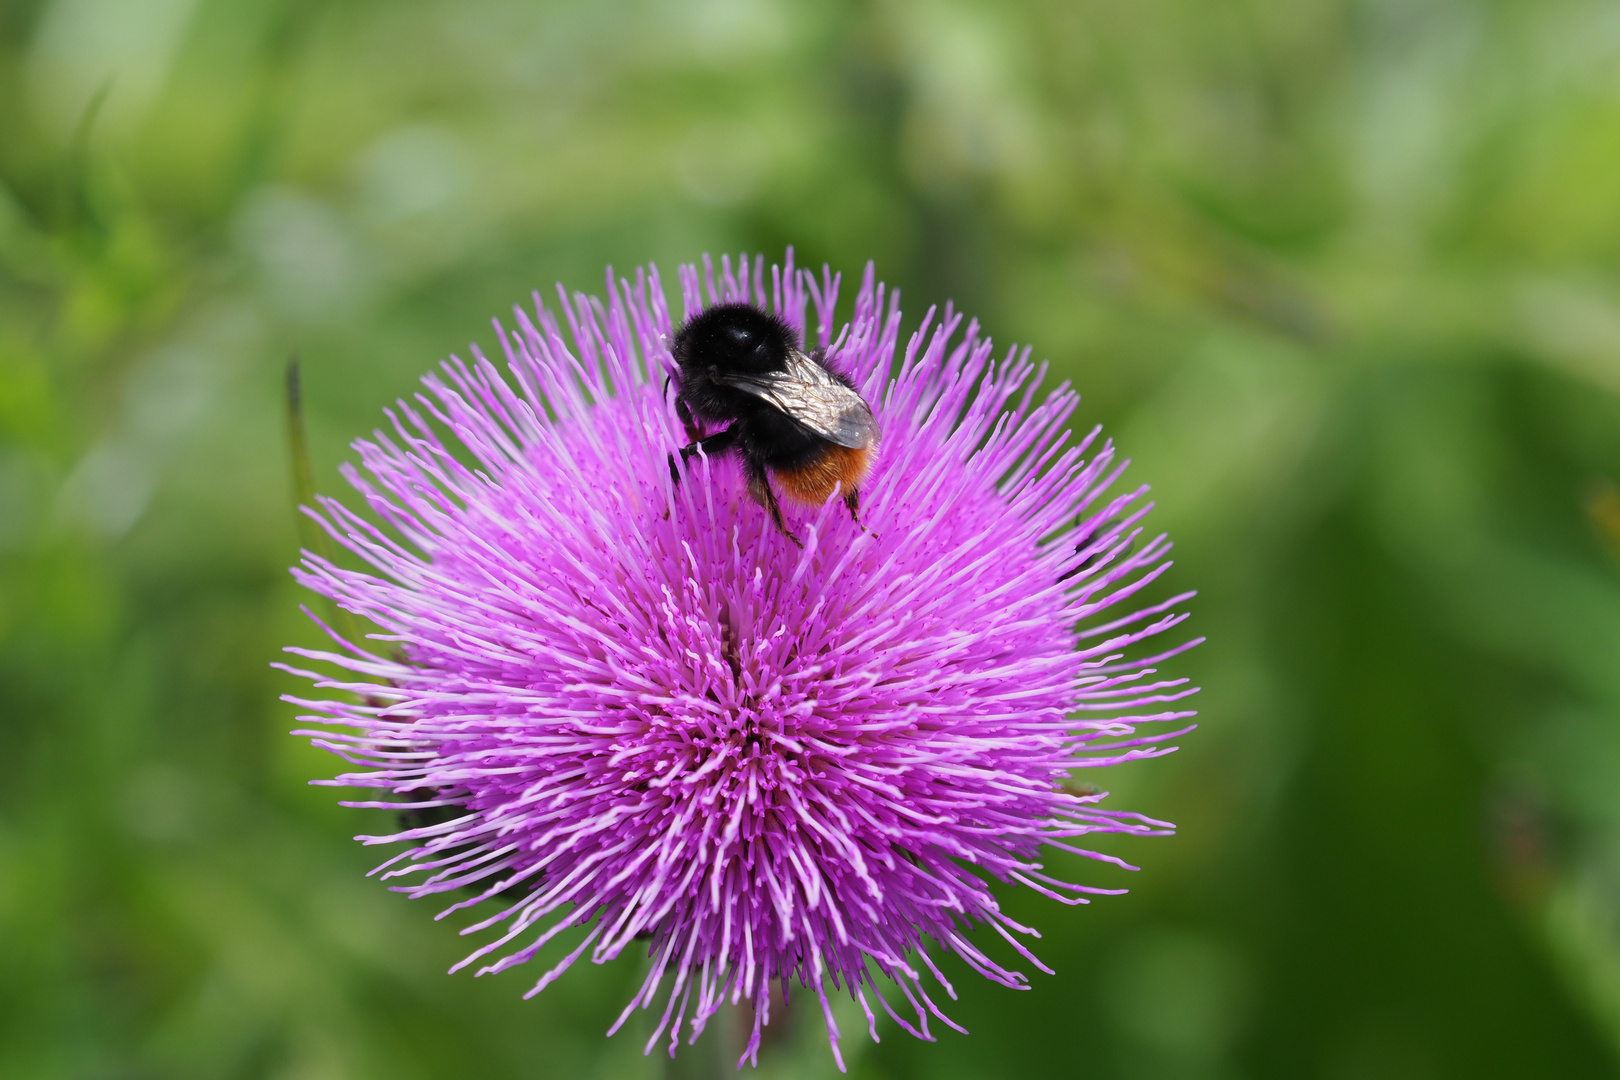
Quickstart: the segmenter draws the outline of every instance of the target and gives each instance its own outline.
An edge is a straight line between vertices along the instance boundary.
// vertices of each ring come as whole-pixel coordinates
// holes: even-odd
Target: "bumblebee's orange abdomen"
[[[799,468],[775,471],[775,475],[784,492],[797,501],[812,505],[822,505],[831,494],[835,485],[842,484],[841,490],[846,494],[857,488],[871,471],[873,448],[853,448],[831,444],[816,460]]]

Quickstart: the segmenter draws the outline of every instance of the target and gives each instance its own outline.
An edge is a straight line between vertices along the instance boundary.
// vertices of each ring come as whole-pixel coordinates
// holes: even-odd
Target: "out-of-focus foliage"
[[[525,1003],[533,971],[479,980],[442,973],[465,949],[453,928],[361,875],[376,860],[347,837],[385,824],[304,785],[336,764],[288,736],[292,682],[267,668],[283,643],[315,641],[285,570],[298,548],[280,406],[281,366],[302,354],[317,478],[333,492],[346,441],[377,423],[381,406],[534,287],[600,288],[600,267],[748,249],[856,272],[870,256],[912,311],[952,297],[1002,341],[1027,340],[1087,394],[1081,423],[1106,422],[1162,498],[1158,519],[1181,542],[1177,584],[1196,584],[1203,727],[1174,758],[1118,772],[1132,805],[1184,824],[1180,837],[1114,848],[1147,866],[1130,895],[1071,912],[1017,889],[1004,894],[1058,973],[1022,995],[963,978],[954,1012],[974,1033],[925,1046],[887,1027],[878,1047],[844,1022],[855,1075],[873,1077],[1366,1078],[1614,1076],[1620,1055],[1620,262],[1620,16],[1605,0],[1049,0],[1027,4],[794,0],[372,0],[17,0],[0,7],[0,1053],[3,1077],[633,1077],[656,1075],[632,1038],[601,1039],[635,975],[632,962],[584,971]],[[770,1075],[825,1075],[829,1056],[800,1034],[773,1050]]]

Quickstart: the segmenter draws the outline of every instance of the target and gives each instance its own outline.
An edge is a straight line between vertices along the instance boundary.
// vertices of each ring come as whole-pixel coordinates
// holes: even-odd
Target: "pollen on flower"
[[[665,390],[674,325],[656,268],[607,281],[606,300],[563,293],[499,326],[506,374],[476,349],[423,379],[426,391],[388,411],[389,429],[355,444],[361,464],[344,469],[369,514],[325,498],[312,513],[368,570],[348,570],[307,552],[293,574],[305,585],[377,626],[369,641],[292,653],[337,667],[340,677],[298,670],[331,696],[296,700],[322,728],[300,731],[354,767],[326,784],[377,789],[388,797],[349,804],[408,810],[399,832],[362,841],[408,845],[378,870],[400,890],[480,911],[469,932],[488,936],[462,963],[489,974],[524,964],[570,927],[585,933],[528,991],[536,994],[583,956],[602,964],[630,950],[651,956],[650,972],[611,1030],[643,1007],[657,1010],[652,1040],[695,1038],[724,1003],[749,1002],[756,1017],[743,1059],[756,1060],[774,981],[816,994],[841,1068],[828,993],[852,994],[876,1039],[878,1012],[921,1039],[946,1018],[927,986],[949,987],[925,945],[955,954],[977,973],[1012,989],[1028,984],[968,934],[986,925],[1030,965],[1046,971],[987,885],[996,879],[1071,905],[1114,890],[1065,881],[1044,869],[1043,848],[1125,865],[1085,845],[1094,834],[1168,832],[1164,822],[1104,806],[1105,793],[1070,780],[1073,772],[1161,754],[1185,731],[1187,684],[1157,668],[1198,641],[1145,646],[1182,622],[1185,593],[1137,607],[1131,602],[1167,570],[1168,540],[1145,533],[1145,487],[1115,491],[1125,465],[1095,429],[1071,443],[1066,427],[1079,398],[1066,384],[1038,395],[1044,370],[1016,349],[997,358],[977,327],[946,305],[901,344],[899,297],[865,273],[849,324],[831,336],[839,279],[786,264],[682,267],[679,285],[688,318],[711,303],[745,301],[776,313],[801,335],[813,305],[820,344],[874,410],[884,436],[861,492],[862,529],[835,498],[787,509],[802,549],[775,528],[731,457],[695,457],[677,485],[666,462],[686,440]]]

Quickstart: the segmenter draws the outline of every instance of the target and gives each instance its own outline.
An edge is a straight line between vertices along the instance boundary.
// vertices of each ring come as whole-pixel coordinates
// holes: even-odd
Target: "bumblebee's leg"
[[[867,534],[877,536],[863,524],[858,515],[859,503],[859,489],[853,487],[844,493],[843,501],[853,521]]]
[[[713,457],[723,453],[731,448],[736,439],[736,433],[732,427],[705,438],[695,440],[678,451],[684,464],[701,449],[706,456]],[[678,485],[680,481],[680,475],[675,463],[675,453],[670,453],[669,458],[669,467],[673,482]]]
[[[748,479],[748,489],[751,495],[768,510],[777,529],[797,546],[803,547],[802,541],[786,527],[777,498],[770,484],[768,474],[763,464],[745,456]]]
[[[701,432],[695,421],[684,399],[677,393],[674,404],[676,415],[681,422],[690,444],[698,442],[701,436]]]

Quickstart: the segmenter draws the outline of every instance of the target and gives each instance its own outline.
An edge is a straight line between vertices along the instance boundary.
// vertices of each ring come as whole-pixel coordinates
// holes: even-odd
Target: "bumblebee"
[[[746,302],[715,305],[688,320],[676,334],[672,350],[680,372],[674,407],[690,442],[678,452],[684,462],[700,449],[710,458],[735,451],[744,463],[750,495],[768,510],[777,529],[802,547],[802,542],[786,527],[772,480],[794,501],[819,507],[839,485],[849,514],[859,524],[859,486],[870,472],[880,432],[871,409],[848,378],[829,367],[821,350],[805,353],[795,332],[780,319]],[[672,453],[669,466],[677,484],[680,476]]]

